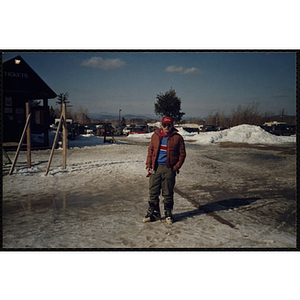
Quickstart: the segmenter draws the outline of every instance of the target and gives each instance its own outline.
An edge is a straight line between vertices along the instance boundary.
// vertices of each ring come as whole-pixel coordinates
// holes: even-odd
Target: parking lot
[[[49,150],[37,151],[32,152],[33,166],[31,170],[26,170],[26,152],[21,152],[16,171],[13,175],[3,177],[4,190],[3,213],[3,247],[8,248],[139,248],[181,248],[188,249],[255,248],[296,248],[296,151],[294,143],[271,146],[226,143],[207,145],[186,144],[187,158],[177,178],[174,209],[175,223],[167,226],[164,221],[147,224],[142,223],[142,219],[147,210],[148,192],[148,181],[146,177],[145,164],[148,142],[128,139],[124,137],[117,140],[117,145],[109,144],[85,148],[76,148],[68,150],[68,166],[66,170],[61,170],[61,151],[56,150],[48,177],[43,175],[49,155]]]

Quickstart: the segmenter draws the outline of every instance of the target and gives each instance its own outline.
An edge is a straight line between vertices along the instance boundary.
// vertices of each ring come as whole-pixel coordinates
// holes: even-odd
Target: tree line
[[[231,127],[243,124],[256,125],[262,125],[266,122],[273,121],[276,117],[276,121],[286,121],[287,117],[284,113],[284,109],[280,110],[278,115],[276,115],[272,112],[261,112],[259,109],[259,102],[254,102],[244,107],[240,105],[236,108],[232,109],[230,115],[225,115],[224,111],[211,112],[205,120],[205,124],[210,125],[214,125],[218,127]]]
[[[75,111],[72,110],[74,109],[67,109],[66,115],[67,119],[71,119],[74,121],[73,122],[81,124],[87,124],[91,123],[91,119],[88,116],[88,110],[81,107]],[[55,109],[51,106],[49,111],[50,117],[50,123],[51,121],[54,125],[54,120],[57,119],[59,119],[61,114],[61,109],[55,108]]]

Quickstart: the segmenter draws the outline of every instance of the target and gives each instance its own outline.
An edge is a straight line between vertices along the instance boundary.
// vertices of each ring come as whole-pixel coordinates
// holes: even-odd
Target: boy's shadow
[[[174,223],[190,217],[198,215],[210,213],[225,210],[237,208],[243,206],[248,205],[262,198],[233,198],[231,199],[221,200],[216,202],[210,203],[204,205],[200,205],[199,208],[194,210],[182,213],[173,214],[174,219]]]

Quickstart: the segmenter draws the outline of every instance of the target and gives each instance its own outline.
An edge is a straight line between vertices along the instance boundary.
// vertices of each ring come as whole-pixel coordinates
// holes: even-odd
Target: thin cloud
[[[80,64],[83,66],[89,67],[102,69],[105,70],[110,70],[125,66],[126,64],[126,62],[118,58],[116,59],[104,59],[101,57],[91,57],[90,59],[82,60],[84,61]]]
[[[165,72],[176,73],[182,73],[184,70],[182,66],[181,67],[177,67],[177,68],[174,66],[168,66],[165,70]]]
[[[183,74],[187,74],[194,73],[198,71],[198,69],[194,67],[190,68],[188,68],[184,70]]]
[[[198,71],[198,69],[194,67],[190,68],[183,68],[182,66],[178,67],[174,66],[168,66],[165,70],[165,72],[176,73],[185,74],[189,74],[194,73]]]

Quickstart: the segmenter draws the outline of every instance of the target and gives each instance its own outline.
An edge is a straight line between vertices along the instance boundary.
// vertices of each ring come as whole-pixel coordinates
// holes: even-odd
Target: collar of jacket
[[[169,137],[177,133],[178,131],[174,126],[171,133],[169,136]],[[159,128],[155,130],[154,133],[158,135],[160,138],[160,129],[162,128]]]

